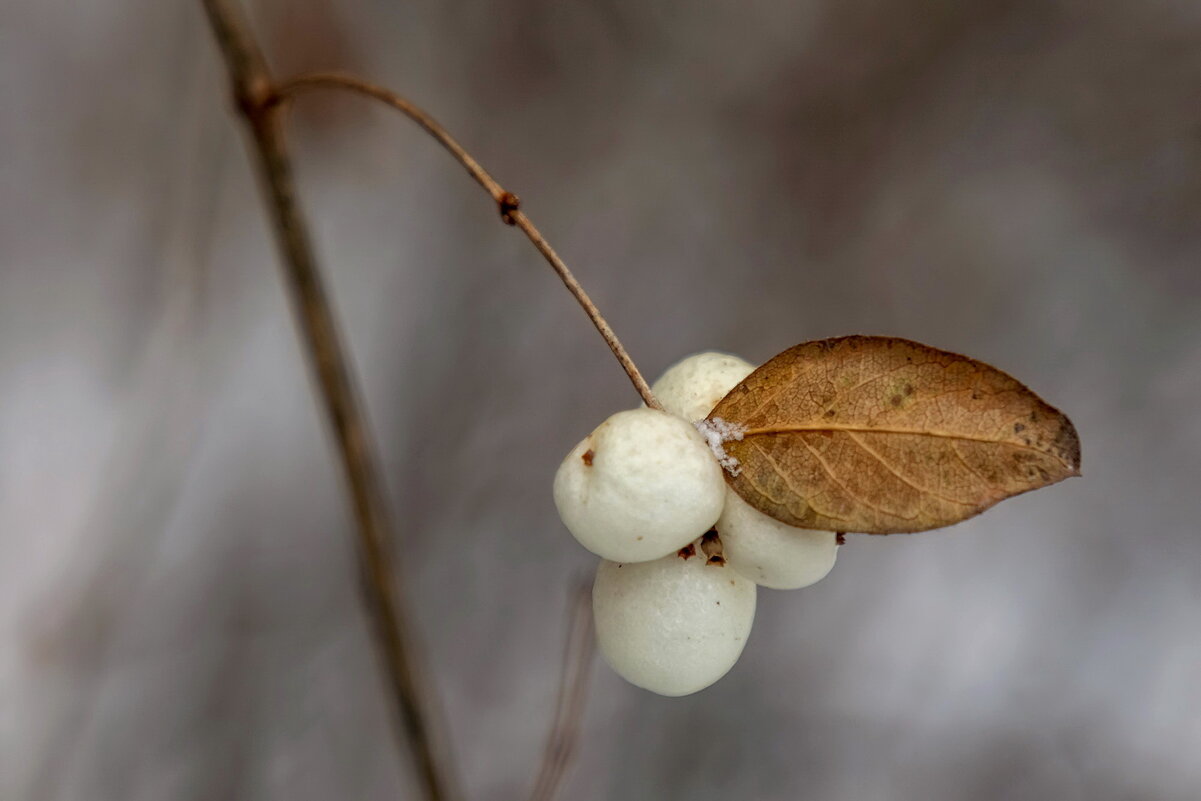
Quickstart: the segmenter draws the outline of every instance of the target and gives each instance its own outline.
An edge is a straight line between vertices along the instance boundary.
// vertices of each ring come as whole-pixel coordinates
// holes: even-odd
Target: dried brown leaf
[[[1080,454],[1078,437],[1071,421],[1012,377],[982,362],[900,338],[852,336],[800,344],[763,364],[719,402],[710,415],[744,428],[742,440],[726,442],[725,451],[739,461],[738,475],[726,474],[729,485],[752,506],[784,523],[803,528],[880,534],[921,531],[949,525],[977,514],[1005,498],[1079,475]]]

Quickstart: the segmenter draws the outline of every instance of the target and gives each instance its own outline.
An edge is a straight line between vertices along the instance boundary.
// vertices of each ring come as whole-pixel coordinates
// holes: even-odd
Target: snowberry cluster
[[[687,358],[670,368],[651,388],[666,411],[641,408],[620,412],[607,419],[569,453],[554,478],[554,498],[563,522],[582,545],[602,558],[593,587],[593,607],[600,649],[611,666],[631,683],[662,695],[679,696],[699,691],[721,678],[738,659],[751,629],[756,605],[756,585],[779,589],[803,588],[823,578],[833,567],[838,547],[836,534],[789,527],[754,509],[727,487],[721,471],[738,469],[721,449],[722,440],[737,433],[697,425],[729,391],[754,370],[752,365],[735,356],[707,351]]]

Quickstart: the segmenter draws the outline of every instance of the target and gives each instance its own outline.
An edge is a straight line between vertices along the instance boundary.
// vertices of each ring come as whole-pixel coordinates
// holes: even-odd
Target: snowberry
[[[654,561],[638,563],[601,562],[593,588],[593,606],[599,648],[607,661],[626,681],[661,695],[678,696],[694,693],[716,682],[734,665],[742,651],[752,625],[756,602],[756,585],[725,564],[710,564],[698,545],[690,544],[680,554],[674,553]]]
[[[837,535],[831,532],[802,529],[784,524],[750,506],[731,489],[727,489],[725,505],[716,527],[720,535],[725,557],[730,566],[749,579],[762,586],[777,589],[795,589],[811,585],[825,577],[834,565],[838,550]]]
[[[736,356],[710,351],[689,356],[669,368],[652,386],[653,393],[666,410],[689,421],[704,419],[721,399],[755,369],[753,365]]]
[[[629,563],[657,559],[686,545],[712,526],[722,510],[726,489],[721,469],[701,435],[688,421],[664,412],[641,407],[612,415],[569,453],[554,478],[554,499],[563,522],[582,545],[603,558]]]

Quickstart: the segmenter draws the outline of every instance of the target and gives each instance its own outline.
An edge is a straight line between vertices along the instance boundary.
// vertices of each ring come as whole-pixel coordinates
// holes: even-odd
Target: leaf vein
[[[764,459],[770,463],[774,471],[781,477],[792,492],[804,501],[810,510],[817,514],[832,520],[838,520],[848,522],[852,519],[822,510],[815,503],[816,499],[829,493],[824,491],[808,496],[798,490],[788,477],[788,473],[782,469],[778,462],[758,443],[751,443]],[[748,475],[747,480],[766,497],[784,508],[789,508],[786,502],[777,501],[761,489],[757,483]]]
[[[860,439],[854,432],[846,432],[851,440],[864,451],[870,455],[895,476],[904,483],[920,493],[929,495],[952,504],[970,507],[974,508],[975,504],[946,496],[927,488],[921,486],[904,476],[899,470],[895,468],[877,452]]]
[[[793,485],[786,472],[782,471],[776,461],[757,443],[751,443],[771,465],[776,474],[782,478],[790,491],[805,500],[804,495]],[[747,473],[746,480],[762,495],[774,504],[787,508],[787,500],[780,500],[774,497],[755,481],[751,475]]]
[[[987,486],[992,489],[1001,489],[1001,486],[987,479],[984,475],[980,473],[968,463],[959,450],[956,443],[953,440],[950,444],[952,451],[958,459],[964,466],[967,470],[978,478]]]
[[[849,488],[837,475],[821,456],[819,452],[808,443],[802,435],[801,441],[821,466],[823,470],[835,484],[854,500],[886,516],[893,517],[903,520],[910,520],[915,519],[917,515],[907,516],[895,513],[885,509],[860,496]]]

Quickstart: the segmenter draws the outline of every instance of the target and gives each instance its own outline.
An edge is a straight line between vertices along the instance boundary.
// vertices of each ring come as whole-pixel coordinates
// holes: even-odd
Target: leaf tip
[[[1078,477],[1082,476],[1081,467],[1081,449],[1080,440],[1075,426],[1067,416],[1060,413],[1062,420],[1062,425],[1057,437],[1057,442],[1062,459],[1068,471],[1067,477]]]

